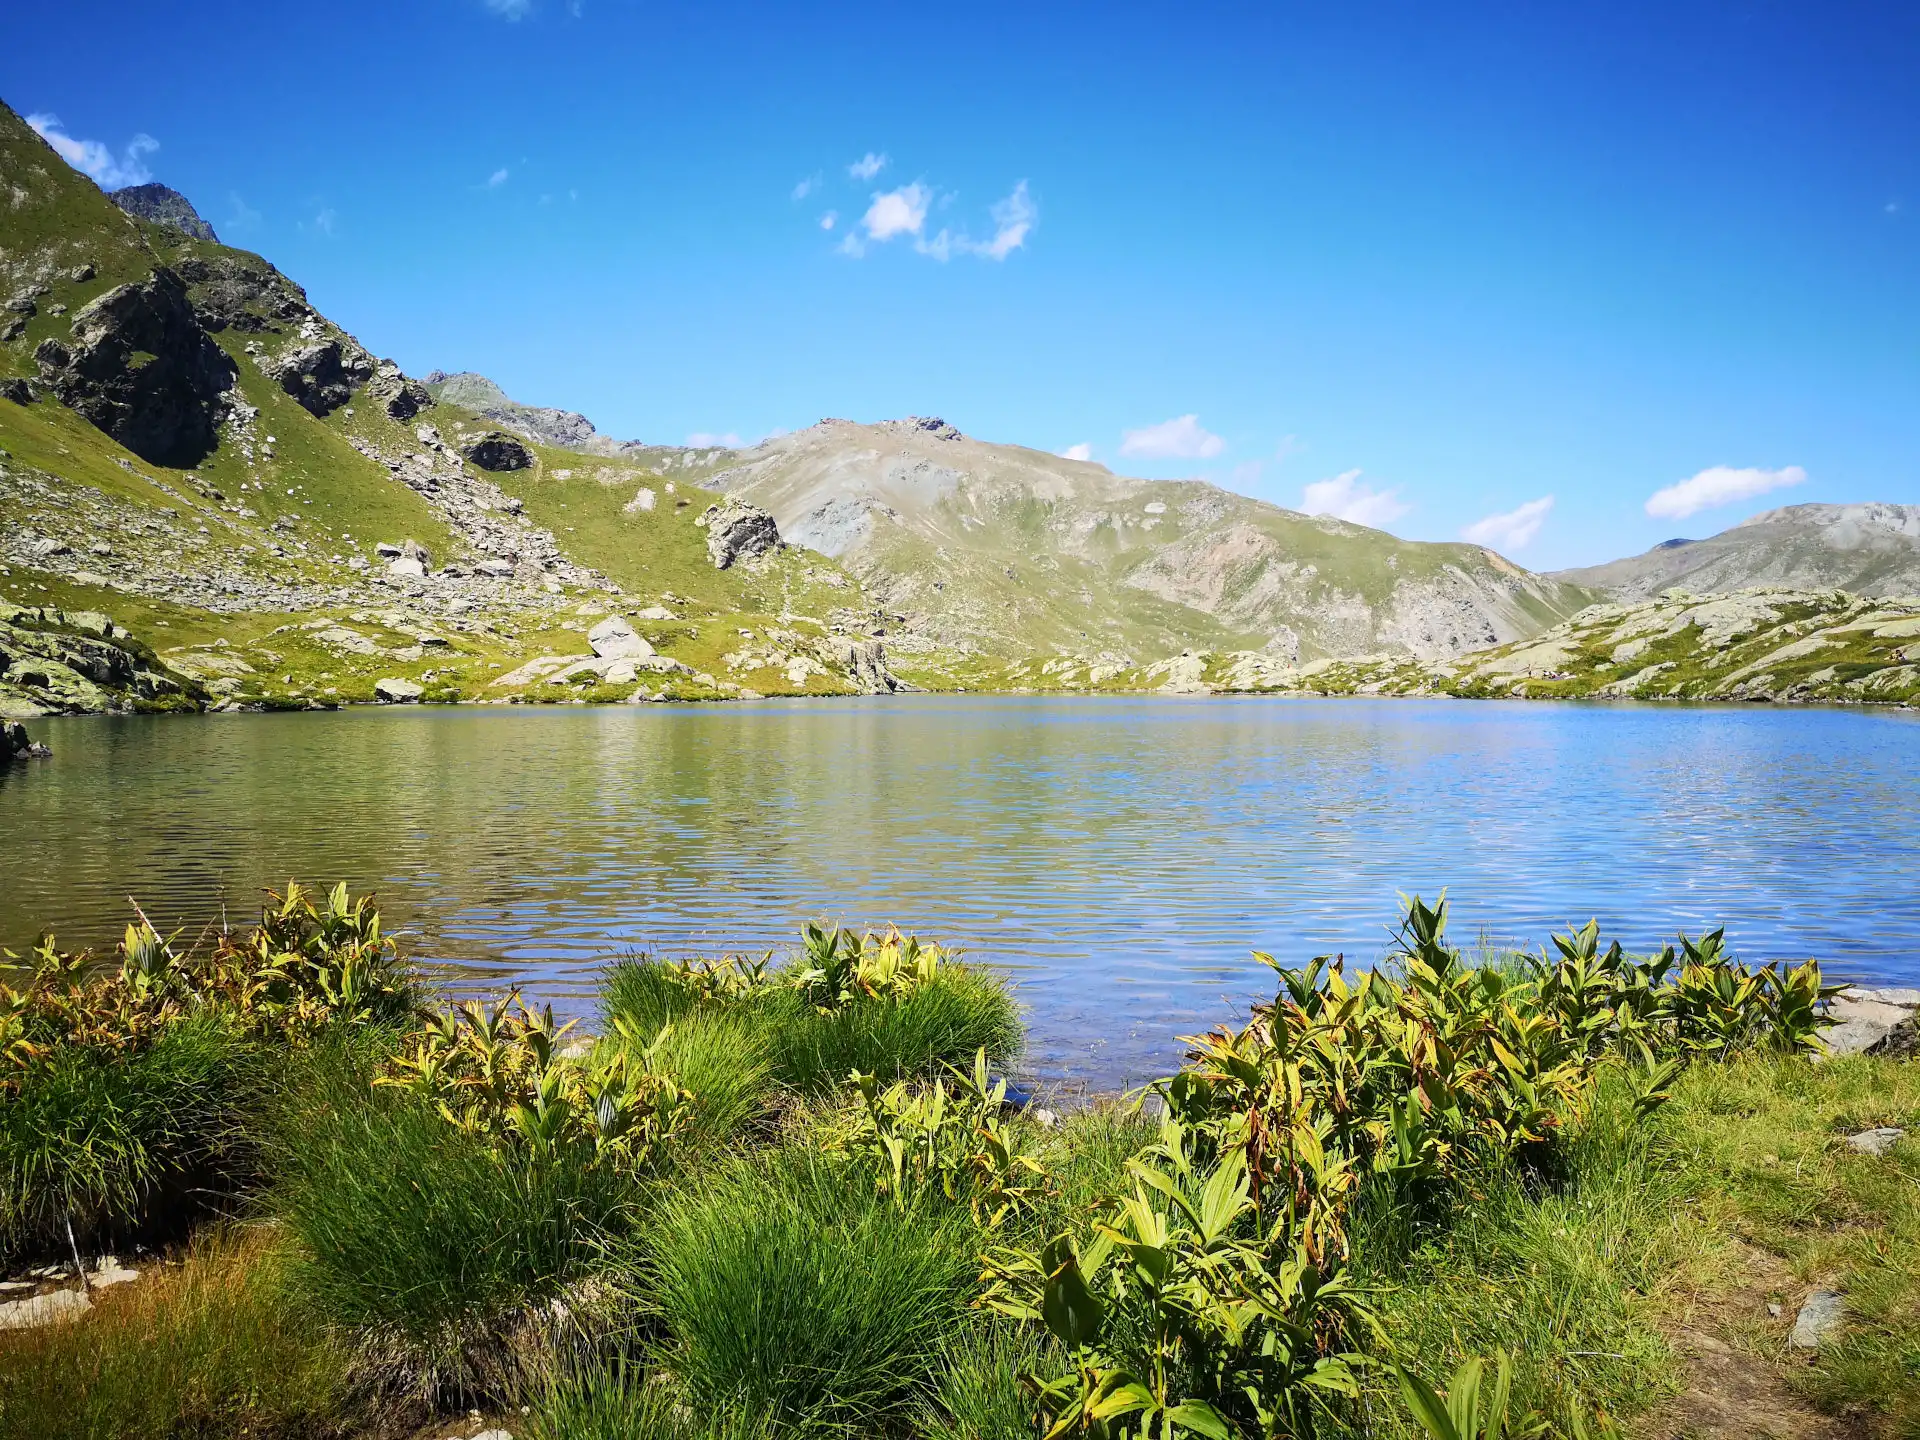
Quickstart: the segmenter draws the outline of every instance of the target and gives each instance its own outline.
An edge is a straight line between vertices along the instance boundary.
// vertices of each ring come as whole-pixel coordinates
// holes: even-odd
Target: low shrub
[[[599,1292],[590,1282],[604,1238],[625,1228],[637,1199],[634,1186],[622,1169],[585,1162],[577,1153],[537,1157],[498,1148],[485,1134],[453,1124],[432,1099],[406,1087],[376,1087],[369,1059],[339,1052],[317,1059],[275,1117],[272,1157],[277,1180],[267,1202],[290,1236],[289,1282],[311,1312],[353,1339],[361,1386],[443,1401],[504,1394],[546,1368],[554,1354],[592,1335],[600,1323]]]
[[[744,1415],[790,1425],[883,1429],[908,1417],[924,1398],[940,1361],[942,1337],[963,1321],[977,1267],[977,1249],[966,1211],[952,1207],[901,1208],[875,1191],[867,1171],[799,1147],[733,1163],[656,1213],[646,1235],[641,1294],[667,1335],[663,1354],[697,1406],[730,1408]]]
[[[741,1016],[761,1037],[762,1053],[774,1081],[806,1095],[822,1095],[843,1085],[855,1070],[887,1080],[933,1074],[943,1064],[965,1065],[982,1049],[996,1063],[1016,1054],[1022,1035],[1017,1010],[1002,980],[989,972],[955,962],[947,952],[894,932],[879,937],[809,926],[801,955],[779,969],[764,961],[673,962],[644,959],[621,963],[610,971],[603,994],[606,1014],[638,1035],[652,1038],[664,1026],[718,1009]]]
[[[215,1231],[198,1238],[182,1264],[164,1266],[134,1282],[95,1293],[93,1310],[80,1321],[10,1334],[0,1346],[0,1440],[115,1440],[127,1436],[247,1436],[254,1440],[339,1433],[350,1416],[345,1391],[346,1356],[325,1331],[288,1305],[279,1286],[269,1237],[258,1231]]]
[[[68,1226],[91,1243],[186,1217],[171,1201],[220,1199],[242,1178],[244,1120],[257,1091],[248,1080],[269,1065],[268,1055],[302,1045],[327,1031],[394,1025],[412,1011],[417,989],[365,896],[355,901],[341,885],[320,901],[291,883],[284,895],[273,895],[256,928],[242,934],[221,931],[208,945],[179,948],[144,920],[129,926],[113,963],[59,951],[50,935],[0,985],[0,1252],[66,1250]]]

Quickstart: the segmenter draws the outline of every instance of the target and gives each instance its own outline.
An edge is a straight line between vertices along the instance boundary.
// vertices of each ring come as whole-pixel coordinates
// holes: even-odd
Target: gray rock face
[[[149,183],[111,191],[108,198],[123,211],[140,219],[169,226],[197,239],[218,243],[217,236],[212,227],[202,218],[184,195],[163,184]]]
[[[1848,1148],[1855,1153],[1876,1157],[1884,1157],[1904,1134],[1905,1130],[1895,1127],[1877,1127],[1849,1136],[1847,1142]]]
[[[609,616],[596,624],[588,632],[588,642],[597,658],[640,658],[653,655],[654,650],[650,643],[638,635],[623,617]]]
[[[323,417],[351,400],[354,389],[367,383],[373,373],[371,358],[358,348],[331,337],[294,346],[262,361],[260,368],[310,413]]]
[[[869,694],[892,693],[906,687],[888,668],[885,644],[878,640],[855,640],[846,643],[843,653],[837,657],[842,660],[850,678]]]
[[[468,409],[527,438],[560,448],[585,449],[593,447],[597,437],[595,426],[583,415],[554,408],[524,405],[512,400],[491,379],[473,372],[449,373],[435,370],[426,377],[426,387],[440,399]]]
[[[1856,987],[1844,991],[1828,1002],[1827,1026],[1822,1035],[1828,1056],[1876,1053],[1898,1032],[1909,1030],[1916,1010],[1920,1005],[1920,992],[1909,989]]]
[[[187,679],[164,666],[148,649],[103,615],[93,612],[63,612],[49,608],[16,608],[0,603],[0,715],[30,718],[48,714],[87,713],[142,707],[171,697],[194,698],[203,693]]]
[[[717,569],[727,569],[738,563],[755,559],[779,548],[781,540],[774,517],[764,509],[730,497],[723,502],[709,506],[700,522],[707,531],[707,547],[710,558]]]
[[[32,404],[36,398],[29,382],[23,378],[12,377],[0,381],[0,397],[22,406]]]
[[[508,435],[495,431],[483,435],[468,443],[461,451],[465,458],[482,470],[497,473],[517,471],[529,468],[534,459],[525,445]]]
[[[48,338],[35,351],[42,379],[66,405],[150,463],[178,467],[195,466],[215,448],[223,399],[235,382],[234,365],[198,324],[181,277],[161,266],[146,281],[117,287],[94,299],[72,317],[70,345]]]
[[[1790,1346],[1799,1349],[1815,1349],[1838,1330],[1845,1316],[1844,1296],[1837,1292],[1820,1288],[1809,1294],[1799,1312],[1789,1339]]]
[[[368,390],[369,397],[392,419],[403,422],[410,420],[435,403],[431,394],[422,383],[406,377],[392,362],[382,362]]]
[[[0,723],[0,766],[33,758],[44,758],[52,753],[47,747],[32,741],[23,725],[16,722]]]
[[[423,694],[423,687],[414,681],[399,677],[387,677],[377,681],[374,688],[375,697],[380,703],[397,704],[417,703]]]

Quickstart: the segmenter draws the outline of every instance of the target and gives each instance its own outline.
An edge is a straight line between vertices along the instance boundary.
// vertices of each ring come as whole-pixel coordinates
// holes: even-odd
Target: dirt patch
[[[1787,1336],[1808,1289],[1778,1256],[1741,1243],[1728,1277],[1729,1285],[1702,1296],[1690,1314],[1669,1326],[1667,1335],[1687,1365],[1687,1389],[1647,1417],[1644,1434],[1663,1440],[1862,1440],[1874,1433],[1863,1420],[1822,1414],[1792,1388],[1793,1369],[1806,1363],[1787,1350]]]

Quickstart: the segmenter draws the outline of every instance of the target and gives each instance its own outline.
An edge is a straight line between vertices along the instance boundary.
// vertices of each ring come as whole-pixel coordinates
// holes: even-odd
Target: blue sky
[[[1920,6],[1829,3],[1203,5],[746,6],[589,0],[400,0],[322,5],[64,3],[13,7],[0,57],[0,96],[22,113],[51,117],[106,178],[145,171],[187,193],[227,241],[260,250],[303,284],[321,309],[409,370],[480,369],[525,401],[579,409],[619,438],[754,437],[831,416],[940,414],[978,437],[1088,453],[1128,474],[1203,476],[1287,505],[1326,508],[1421,539],[1479,536],[1535,568],[1595,562],[1799,500],[1920,499]]]

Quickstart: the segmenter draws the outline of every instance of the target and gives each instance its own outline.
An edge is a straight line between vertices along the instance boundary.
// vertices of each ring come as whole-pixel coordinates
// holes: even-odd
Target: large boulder
[[[351,400],[354,389],[367,383],[374,371],[370,357],[357,346],[331,337],[297,344],[260,362],[261,369],[309,412],[322,417]]]
[[[423,687],[418,683],[403,677],[386,677],[376,681],[374,691],[377,701],[384,704],[410,704],[419,702],[424,692]]]
[[[717,569],[726,569],[741,561],[752,560],[778,549],[782,544],[773,515],[763,509],[731,497],[722,502],[709,506],[698,523],[707,530],[707,547],[710,558]]]
[[[162,266],[143,281],[114,288],[82,307],[71,319],[72,342],[44,339],[35,354],[42,380],[62,402],[149,463],[182,468],[195,466],[215,448],[224,398],[235,382],[234,366],[198,323],[181,277]]]
[[[628,621],[619,616],[609,616],[592,627],[586,636],[595,656],[605,658],[641,658],[655,654],[652,645],[634,631]]]
[[[423,384],[404,375],[397,366],[389,361],[380,364],[368,391],[369,398],[380,405],[389,418],[403,422],[410,420],[436,402]]]
[[[908,688],[889,670],[884,642],[876,639],[845,641],[837,657],[842,661],[851,680],[869,694],[889,693]]]
[[[482,470],[498,473],[528,469],[533,463],[533,455],[521,441],[498,431],[490,431],[467,443],[461,451],[465,458]]]

